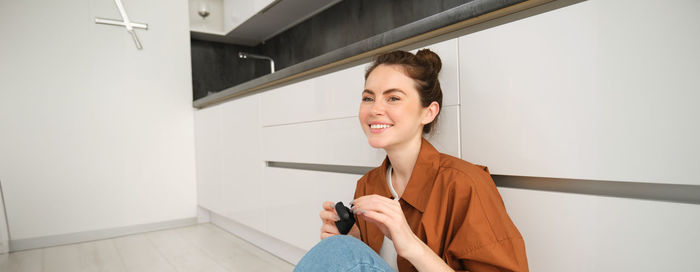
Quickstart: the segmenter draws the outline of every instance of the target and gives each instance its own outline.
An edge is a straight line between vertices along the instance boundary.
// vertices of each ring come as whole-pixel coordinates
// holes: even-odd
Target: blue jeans
[[[298,263],[294,271],[308,272],[323,271],[361,272],[370,271],[393,272],[394,270],[373,250],[363,242],[351,236],[343,235],[336,235],[325,239],[320,242],[309,251]]]

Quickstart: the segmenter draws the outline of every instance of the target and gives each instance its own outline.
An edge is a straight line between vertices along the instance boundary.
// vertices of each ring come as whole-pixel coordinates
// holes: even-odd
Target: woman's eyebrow
[[[382,94],[386,95],[395,92],[399,92],[405,95],[407,94],[403,91],[403,90],[395,88],[391,88],[393,89],[389,89],[382,92]],[[372,91],[373,90],[366,89],[362,92],[372,95],[376,94]]]
[[[386,90],[382,93],[386,95],[387,94],[395,92],[399,92],[403,94],[403,95],[407,95],[406,94],[403,90],[394,88]]]

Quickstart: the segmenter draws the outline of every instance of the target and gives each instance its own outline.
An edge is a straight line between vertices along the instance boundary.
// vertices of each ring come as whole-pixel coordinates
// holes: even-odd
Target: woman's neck
[[[388,158],[391,163],[393,171],[391,178],[392,180],[392,185],[399,197],[403,194],[412,173],[413,168],[417,160],[418,155],[420,151],[422,140],[422,135],[419,134],[416,138],[406,143],[402,146],[394,148],[390,150],[386,150]]]

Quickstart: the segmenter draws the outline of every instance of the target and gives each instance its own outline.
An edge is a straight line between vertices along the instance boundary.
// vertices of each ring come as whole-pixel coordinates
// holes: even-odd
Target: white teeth
[[[374,124],[370,125],[370,128],[375,129],[379,129],[388,128],[392,125],[384,124]]]

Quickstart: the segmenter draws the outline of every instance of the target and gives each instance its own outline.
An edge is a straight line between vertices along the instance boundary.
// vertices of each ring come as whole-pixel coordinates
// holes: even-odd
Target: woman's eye
[[[373,100],[373,98],[371,97],[363,97],[362,100],[364,102],[372,102]]]
[[[391,96],[393,97],[389,97],[388,100],[388,101],[392,102],[395,101],[399,101],[400,99],[399,97]]]

